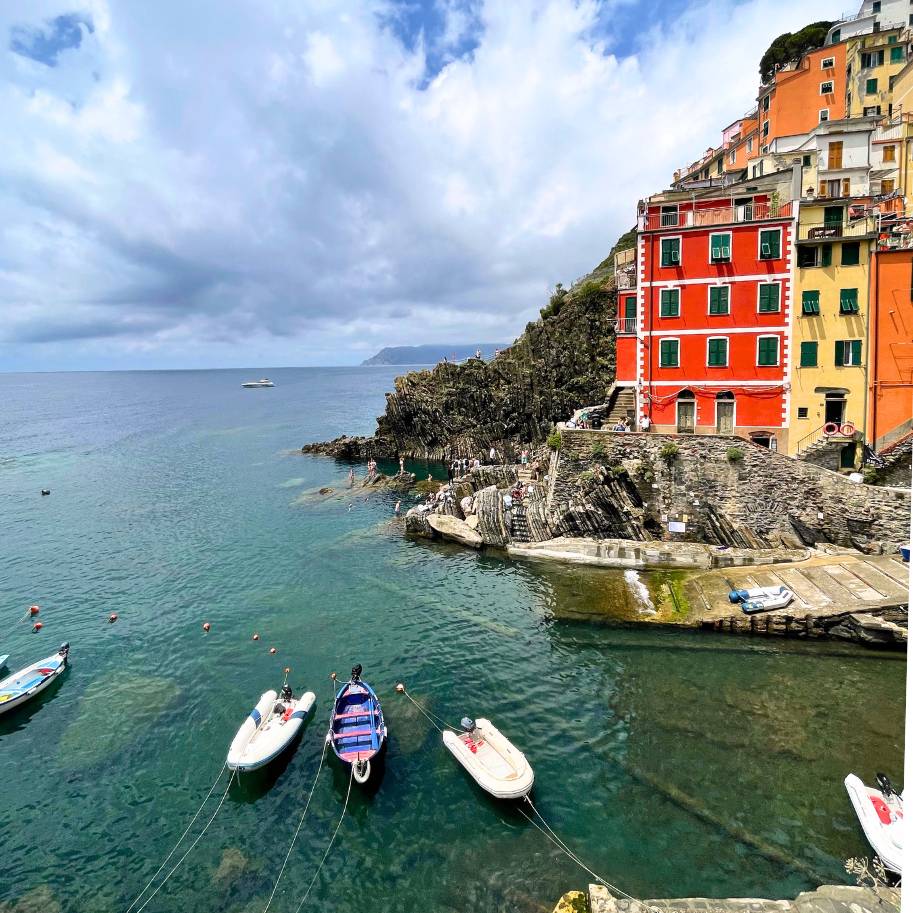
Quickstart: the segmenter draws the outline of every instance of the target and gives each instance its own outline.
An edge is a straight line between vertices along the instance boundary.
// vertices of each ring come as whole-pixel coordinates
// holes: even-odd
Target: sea
[[[348,464],[299,452],[302,443],[370,431],[400,367],[0,374],[0,647],[13,671],[70,644],[70,668],[58,683],[23,709],[0,717],[0,911],[263,913],[287,853],[289,857],[269,910],[442,911],[550,911],[560,895],[600,877],[635,897],[718,896],[788,897],[826,882],[849,882],[844,860],[868,853],[843,787],[845,774],[885,771],[901,785],[905,657],[852,647],[723,636],[651,624],[649,574],[523,562],[404,537],[393,508],[403,494],[348,489]],[[490,799],[456,763],[422,710],[453,724],[465,716],[489,718],[525,753],[535,771],[532,805],[589,872],[546,836],[530,806]],[[387,750],[366,787],[354,785],[332,754],[320,766],[336,674],[342,681],[357,662],[381,699],[389,730]],[[317,705],[296,746],[267,769],[231,782],[223,768],[229,743],[262,692],[281,687],[286,671],[293,689],[314,691]],[[241,382],[267,374],[276,386],[242,390]],[[423,477],[440,466],[408,464]],[[416,705],[396,690],[403,682]]]

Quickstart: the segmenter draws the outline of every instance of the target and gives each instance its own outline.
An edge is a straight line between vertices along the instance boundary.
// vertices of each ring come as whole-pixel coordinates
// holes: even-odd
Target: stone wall
[[[699,541],[751,548],[832,543],[874,551],[910,540],[910,490],[856,484],[835,473],[757,446],[735,436],[699,436],[564,430],[559,457],[550,483],[547,516],[553,535],[587,535],[616,538]],[[684,532],[670,530],[669,523],[684,524]]]

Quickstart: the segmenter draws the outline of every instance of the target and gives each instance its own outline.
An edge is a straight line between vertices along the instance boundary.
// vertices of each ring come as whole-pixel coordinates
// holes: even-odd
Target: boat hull
[[[257,770],[265,766],[280,756],[292,743],[298,735],[307,716],[315,704],[316,698],[312,692],[306,692],[297,700],[285,701],[279,700],[276,691],[266,691],[239,729],[230,747],[226,761],[228,768],[241,772]]]
[[[480,787],[497,799],[517,799],[528,795],[534,785],[534,773],[525,756],[488,720],[478,719],[472,732],[457,733],[449,730],[443,732],[443,743]]]
[[[47,688],[65,672],[68,666],[68,646],[64,647],[58,653],[32,664],[0,681],[0,715],[12,712],[27,703]]]
[[[775,611],[786,607],[794,600],[794,593],[785,586],[774,586],[735,591],[741,596],[740,606],[744,614],[753,614],[766,611]]]
[[[347,766],[355,766],[354,774],[359,782],[366,782],[370,775],[370,763],[384,747],[387,731],[380,702],[371,686],[361,680],[347,682],[337,693],[332,710],[327,740],[337,758]]]
[[[857,775],[851,774],[845,778],[844,783],[857,817],[869,844],[883,862],[886,868],[898,875],[902,874],[903,842],[904,833],[903,802],[901,797],[894,795],[885,797],[880,790],[866,786]]]

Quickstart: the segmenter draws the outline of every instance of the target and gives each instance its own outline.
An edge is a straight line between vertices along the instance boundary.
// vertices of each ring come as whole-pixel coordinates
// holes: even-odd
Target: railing
[[[795,452],[797,456],[819,441],[823,439],[843,441],[849,441],[855,439],[857,427],[852,423],[845,422],[841,424],[835,423],[826,423],[806,435],[797,442]]]
[[[616,286],[617,290],[629,290],[636,287],[636,268],[629,268],[627,269],[617,270],[615,274]]]
[[[772,207],[767,203],[753,203],[742,205],[707,209],[681,210],[676,213],[650,213],[646,216],[644,230],[648,231],[689,227],[721,225],[790,217],[792,213],[792,204],[788,203],[778,206]]]
[[[624,318],[617,318],[616,321],[615,330],[617,335],[631,335],[636,334],[637,328],[637,318],[626,317]]]
[[[833,223],[827,222],[808,224],[800,224],[799,229],[798,240],[826,240],[863,237],[876,232],[874,219],[867,217],[850,223]]]

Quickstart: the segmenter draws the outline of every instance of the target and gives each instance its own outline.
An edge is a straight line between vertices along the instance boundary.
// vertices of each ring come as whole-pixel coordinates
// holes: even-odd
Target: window
[[[797,412],[797,419],[808,419],[808,407],[798,407]]]
[[[882,158],[883,162],[896,162],[896,146],[892,144],[890,145],[884,145],[882,152]]]
[[[850,178],[846,177],[841,180],[841,196],[846,197],[850,196],[851,189],[851,185]]]
[[[879,50],[862,52],[860,58],[861,68],[865,69],[883,65],[885,57],[884,48]]]
[[[811,154],[804,154],[802,158],[802,167],[810,167],[812,163],[812,158]]]
[[[769,120],[763,122],[761,133],[761,136],[765,138],[769,135]]]
[[[860,261],[860,242],[845,242],[842,243],[841,258],[841,265],[846,266],[858,265]]]
[[[840,29],[836,29],[832,34],[831,39],[831,43],[834,44],[840,43],[841,37],[841,33]],[[913,24],[913,16],[911,16],[911,24]]]
[[[767,313],[778,312],[780,309],[779,297],[780,287],[779,283],[762,283],[758,285],[759,293],[759,298],[758,311],[761,313]]]
[[[710,235],[710,256],[711,262],[726,262],[731,260],[731,233],[718,233]]]
[[[660,293],[660,317],[676,317],[680,316],[680,289],[662,289]]]
[[[835,342],[835,366],[861,366],[862,340],[857,340],[839,340]]]
[[[802,314],[808,316],[820,315],[820,290],[806,290],[802,292]]]
[[[890,48],[890,63],[902,63],[905,59],[905,49],[901,46],[895,46]]]
[[[826,95],[833,94],[834,89],[834,85],[833,81],[825,81],[820,84],[819,89],[820,95]]]
[[[819,122],[827,122],[829,119],[829,109],[825,108],[819,110]]]
[[[866,80],[866,85],[865,90],[866,94],[877,94],[878,88],[878,78],[871,78]]]
[[[843,141],[834,141],[828,143],[828,161],[827,168],[830,170],[840,169],[842,166]]]
[[[730,309],[729,286],[709,286],[709,300],[708,313],[711,315],[724,315],[728,314]]]
[[[679,265],[681,260],[681,238],[663,238],[661,241],[661,266],[666,267]]]
[[[729,152],[729,165],[735,164],[736,160],[736,150],[734,149]]]
[[[832,264],[832,244],[825,244],[821,246],[821,267],[830,267]]]
[[[781,256],[780,241],[781,233],[780,229],[769,229],[759,231],[759,259],[777,259]]]
[[[679,339],[660,339],[660,367],[679,367]]]
[[[771,96],[769,94],[765,96],[762,102],[762,111],[769,111],[770,107],[770,100]]]
[[[812,268],[819,266],[818,253],[818,247],[811,245],[799,245],[797,248],[797,266],[800,268]]]
[[[677,205],[665,205],[661,207],[661,215],[660,224],[664,227],[677,227],[679,223],[678,221],[679,215]]]
[[[893,45],[897,43],[897,35],[891,35],[889,36],[888,37],[888,43],[889,45]]]
[[[880,116],[881,112],[881,105],[876,105],[874,106],[868,106],[863,108],[863,116]]]
[[[776,366],[779,362],[779,337],[775,336],[759,336],[757,346],[757,362],[758,366]]]
[[[835,64],[835,58],[833,57],[822,58],[821,65],[821,69],[829,69],[834,68]]]
[[[818,341],[803,341],[800,345],[800,367],[817,367],[818,361]]]
[[[840,313],[846,315],[859,314],[858,288],[840,289]]]
[[[711,367],[726,367],[728,364],[728,352],[729,340],[725,337],[712,337],[708,339],[707,350],[707,365]]]
[[[887,195],[893,193],[895,189],[895,183],[894,179],[883,179],[880,183],[880,195]]]
[[[749,154],[752,153],[753,149],[753,137],[750,137],[747,142],[747,151]]]
[[[873,0],[872,9],[872,13],[879,13],[881,10],[881,0]]]

